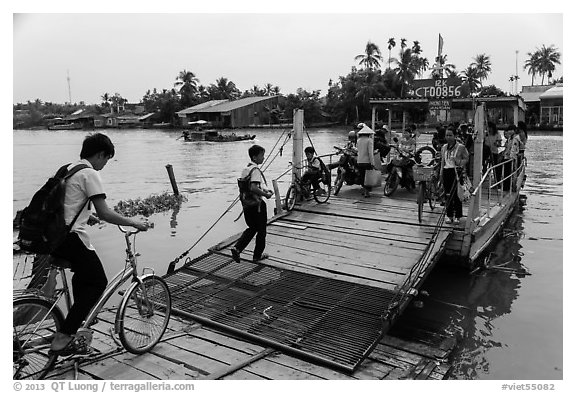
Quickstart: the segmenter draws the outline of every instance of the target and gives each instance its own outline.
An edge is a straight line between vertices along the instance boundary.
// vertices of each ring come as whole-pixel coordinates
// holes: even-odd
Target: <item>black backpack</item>
[[[90,167],[85,164],[80,164],[75,166],[68,171],[67,169],[70,163],[61,167],[34,195],[30,203],[22,212],[20,219],[20,227],[18,239],[18,244],[22,250],[39,254],[48,254],[56,249],[64,240],[88,201],[88,199],[76,215],[70,225],[66,225],[64,215],[64,206],[65,188],[66,180],[78,171]]]
[[[266,181],[263,174],[258,167],[254,166],[255,167],[251,168],[247,176],[237,179],[238,186],[239,192],[239,198],[244,208],[249,207],[256,206],[260,204],[260,199],[250,191],[251,175],[254,170],[259,170],[265,183]]]

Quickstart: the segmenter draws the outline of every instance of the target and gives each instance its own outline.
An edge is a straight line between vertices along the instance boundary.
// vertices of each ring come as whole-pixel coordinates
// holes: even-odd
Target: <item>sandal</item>
[[[76,338],[72,338],[66,346],[61,349],[57,350],[50,349],[49,352],[50,355],[62,356],[83,355],[88,355],[92,352],[92,348],[85,345],[79,343]]]
[[[253,262],[258,262],[269,258],[269,255],[265,253],[263,253],[259,258],[255,258],[254,257]]]
[[[240,253],[236,248],[232,248],[231,251],[232,257],[233,259],[236,263],[240,263],[241,261]]]

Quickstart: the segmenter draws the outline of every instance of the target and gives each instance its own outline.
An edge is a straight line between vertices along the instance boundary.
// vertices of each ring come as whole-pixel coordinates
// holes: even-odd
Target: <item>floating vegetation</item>
[[[121,201],[114,207],[114,211],[125,216],[132,217],[138,215],[148,217],[155,213],[165,212],[180,207],[181,203],[187,201],[186,197],[182,195],[175,195],[169,192],[165,192],[158,195],[152,195],[144,199],[140,198]]]

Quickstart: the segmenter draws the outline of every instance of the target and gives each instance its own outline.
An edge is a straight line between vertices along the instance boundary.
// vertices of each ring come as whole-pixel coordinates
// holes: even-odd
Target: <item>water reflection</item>
[[[177,220],[177,216],[180,210],[180,205],[175,205],[172,211],[172,212],[169,225],[170,225],[171,231],[171,235],[172,237],[176,236],[176,228],[178,224]]]

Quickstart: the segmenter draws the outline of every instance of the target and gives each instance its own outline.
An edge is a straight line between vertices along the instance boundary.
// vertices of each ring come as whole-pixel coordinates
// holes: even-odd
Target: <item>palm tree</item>
[[[267,83],[263,88],[266,96],[270,96],[273,95],[273,85],[271,83]]]
[[[193,72],[182,70],[176,78],[176,82],[174,83],[174,87],[181,86],[179,90],[181,102],[183,106],[187,107],[194,104],[196,101],[195,97],[198,92],[197,86],[198,80]]]
[[[391,51],[396,45],[395,39],[392,36],[388,41],[389,58],[388,65],[388,69],[390,69],[391,57]]]
[[[369,41],[368,41],[365,48],[365,54],[357,55],[354,60],[360,60],[359,65],[363,65],[367,69],[380,69],[380,62],[382,59],[381,53],[379,47],[375,44]]]
[[[530,53],[529,51],[527,54],[529,58],[525,61],[523,68],[528,71],[529,75],[531,75],[531,84],[533,87],[534,83],[534,79],[537,73],[539,73],[538,66],[539,59],[538,58],[538,52]]]
[[[110,107],[112,113],[112,108],[110,104],[110,96],[108,93],[104,93],[101,97],[102,101],[102,106],[103,108],[107,108]]]
[[[436,65],[442,67],[442,71],[446,71],[447,75],[452,75],[457,74],[455,65],[450,63],[447,63],[447,55],[445,54],[438,57],[440,58],[436,57]],[[431,74],[432,77],[438,76],[439,77],[438,70],[433,70]]]
[[[406,41],[408,40],[404,38],[401,38],[401,45],[400,43],[401,50],[401,54],[407,46]]]
[[[176,79],[177,82],[174,83],[174,86],[183,86],[179,89],[182,90],[186,86],[187,86],[186,90],[190,89],[189,90],[195,93],[197,91],[197,87],[198,79],[193,72],[188,71],[184,69],[184,70],[180,72]]]
[[[220,77],[222,78],[217,79],[215,85],[211,85],[214,87],[213,90],[218,93],[219,97],[222,99],[236,99],[239,95],[239,91],[236,86],[233,82],[224,77]]]
[[[476,68],[478,76],[480,83],[480,87],[482,87],[482,80],[487,79],[488,75],[491,71],[491,64],[490,57],[485,54],[478,54],[473,60],[475,61],[471,65]]]
[[[395,71],[401,83],[401,90],[400,94],[402,98],[406,86],[407,88],[410,85],[419,71],[419,65],[417,59],[417,57],[413,54],[411,49],[406,49],[401,52],[400,60],[394,60],[397,65]]]
[[[469,88],[471,94],[477,91],[480,85],[480,78],[478,70],[472,63],[463,71],[459,74],[462,76],[464,82]]]
[[[412,50],[414,54],[419,55],[422,51],[419,41],[413,41],[413,43]]]
[[[542,47],[538,52],[538,67],[539,71],[542,75],[542,83],[543,85],[545,75],[547,76],[549,81],[552,76],[552,74],[555,70],[557,64],[561,64],[560,58],[561,54],[554,45],[547,47],[543,44]]]

